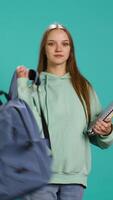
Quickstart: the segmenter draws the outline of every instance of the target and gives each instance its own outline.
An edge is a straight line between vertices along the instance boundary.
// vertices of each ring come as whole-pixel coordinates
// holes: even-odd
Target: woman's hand
[[[93,128],[94,132],[96,132],[96,134],[101,135],[105,136],[103,135],[109,135],[111,133],[112,129],[112,123],[111,119],[106,119],[106,121],[98,120]]]
[[[25,66],[21,65],[23,66],[18,66],[16,70],[17,74],[17,78],[23,78],[21,77],[25,78],[28,77],[28,70]]]

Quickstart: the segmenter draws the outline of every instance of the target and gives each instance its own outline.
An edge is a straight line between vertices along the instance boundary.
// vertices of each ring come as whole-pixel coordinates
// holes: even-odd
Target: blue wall
[[[43,32],[50,23],[57,22],[62,23],[68,28],[72,35],[74,40],[77,60],[78,65],[81,71],[91,82],[96,90],[104,107],[113,100],[113,24],[113,0],[66,0],[47,0],[43,1],[37,0],[0,0],[0,89],[8,90],[9,85],[11,78],[13,72],[18,65],[23,64],[31,68],[35,68],[37,64],[40,40]],[[95,147],[92,147],[93,161],[92,172],[89,177],[88,183],[88,187],[85,191],[84,200],[97,200],[95,199],[109,200],[113,200],[113,189],[112,191],[113,183],[113,146],[106,150],[101,150]]]

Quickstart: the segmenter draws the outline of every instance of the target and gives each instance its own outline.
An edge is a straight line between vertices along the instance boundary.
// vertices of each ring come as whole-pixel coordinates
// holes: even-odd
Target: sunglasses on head
[[[48,28],[48,30],[55,29],[55,28],[64,29],[64,27],[60,24],[56,24],[58,23],[54,24],[51,24]]]

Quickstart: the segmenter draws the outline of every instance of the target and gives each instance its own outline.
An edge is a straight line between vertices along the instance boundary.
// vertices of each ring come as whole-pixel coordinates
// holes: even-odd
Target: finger
[[[103,134],[100,129],[96,128],[93,128],[93,131],[97,134]]]
[[[28,69],[24,66],[18,66],[17,69],[17,77],[28,77]]]
[[[104,121],[100,120],[102,121],[98,120],[96,123],[96,125],[100,126],[104,126],[106,128],[110,126],[111,126],[111,121]]]
[[[107,122],[111,122],[112,124],[112,119],[111,118],[107,118],[103,121]]]
[[[96,122],[95,126],[92,128],[97,131],[101,131],[101,124],[102,123]]]
[[[111,121],[106,122],[104,121],[100,124],[103,126],[107,129],[109,129],[110,128],[112,124]]]
[[[107,127],[107,128],[101,125],[100,126],[96,125],[93,130],[94,130],[94,132],[98,133],[100,135],[105,135],[111,132],[111,126]]]
[[[22,65],[23,66],[18,66],[17,69],[17,71],[22,71],[26,70],[26,67]]]
[[[106,132],[106,128],[107,129],[105,126],[101,125],[96,125],[95,128],[98,132]]]
[[[16,73],[25,72],[29,70],[24,66],[18,66],[16,70],[18,72]]]

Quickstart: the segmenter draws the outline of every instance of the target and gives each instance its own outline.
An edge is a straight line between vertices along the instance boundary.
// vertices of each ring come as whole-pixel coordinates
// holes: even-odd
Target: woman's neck
[[[66,74],[66,67],[60,66],[53,66],[55,67],[51,66],[47,66],[47,70],[46,71],[53,74],[60,76],[64,76],[62,75]]]

